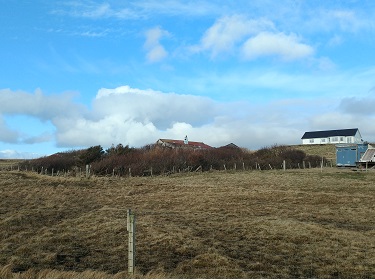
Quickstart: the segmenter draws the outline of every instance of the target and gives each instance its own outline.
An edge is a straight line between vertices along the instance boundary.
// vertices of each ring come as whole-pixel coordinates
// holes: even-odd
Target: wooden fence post
[[[286,169],[286,162],[287,161],[283,160],[283,171],[287,170]]]
[[[86,166],[86,178],[89,178],[90,174],[90,168],[88,164]]]
[[[128,241],[128,273],[134,275],[135,267],[135,215],[131,213],[131,209],[127,209],[127,221]]]

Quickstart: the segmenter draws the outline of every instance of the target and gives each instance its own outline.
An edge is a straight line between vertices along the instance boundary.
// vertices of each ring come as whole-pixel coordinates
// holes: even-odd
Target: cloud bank
[[[345,98],[334,103],[319,107],[323,99],[312,102],[300,99],[287,99],[270,102],[261,106],[247,102],[219,102],[206,97],[163,92],[150,89],[142,90],[127,85],[111,89],[107,88],[100,89],[92,101],[91,109],[75,103],[69,94],[46,96],[38,89],[34,94],[20,91],[0,90],[0,141],[6,143],[18,143],[29,144],[54,141],[57,147],[73,148],[100,145],[104,147],[119,143],[136,147],[156,142],[160,138],[183,139],[186,134],[191,140],[202,141],[213,146],[221,146],[232,142],[240,146],[254,149],[275,144],[299,144],[303,132],[310,129],[328,129],[358,127],[358,116],[373,106],[375,102],[373,98]],[[3,117],[16,114],[29,115],[44,121],[49,120],[54,127],[52,131],[44,132],[39,135],[28,135],[23,131],[8,125]],[[366,127],[366,131],[362,131],[363,136],[375,138],[375,129],[371,129],[375,114],[371,113],[360,123],[362,127]],[[0,152],[0,157],[16,156],[17,152],[8,150]],[[349,104],[355,104],[355,111]],[[18,106],[11,105],[17,101]]]

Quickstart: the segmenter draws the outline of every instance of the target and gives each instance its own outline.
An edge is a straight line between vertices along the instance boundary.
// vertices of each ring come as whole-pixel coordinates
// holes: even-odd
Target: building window
[[[331,138],[332,142],[338,142],[338,137],[333,137]]]
[[[322,143],[325,143],[326,141],[325,137],[324,139],[323,137],[321,140]]]
[[[314,139],[310,139],[309,141],[310,143],[314,143]]]
[[[340,142],[343,142],[344,141],[344,137],[340,137]]]

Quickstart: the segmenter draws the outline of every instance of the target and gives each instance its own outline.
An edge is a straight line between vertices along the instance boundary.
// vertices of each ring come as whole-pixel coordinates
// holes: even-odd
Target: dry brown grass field
[[[15,169],[19,168],[18,167],[18,165],[21,161],[22,163],[22,160],[14,159],[0,159],[0,169],[10,168],[8,169],[12,168],[11,167]]]
[[[136,273],[133,277],[142,278],[375,278],[375,173],[329,168],[324,170],[316,169],[253,171],[222,171],[199,173],[177,174],[170,176],[119,178],[106,177],[78,178],[44,176],[28,172],[0,172],[0,278],[127,278],[127,249],[126,210],[130,207],[136,216]]]

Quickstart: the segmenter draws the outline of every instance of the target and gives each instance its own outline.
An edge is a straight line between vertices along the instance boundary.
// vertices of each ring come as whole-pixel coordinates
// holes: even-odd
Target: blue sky
[[[106,148],[119,143],[137,148],[161,138],[183,139],[187,135],[191,141],[201,141],[213,146],[225,145],[231,142],[243,147],[254,149],[275,144],[299,144],[304,131],[347,128],[359,128],[365,141],[375,141],[375,19],[375,2],[368,0],[326,1],[322,0],[294,1],[241,0],[235,1],[179,1],[175,0],[159,1],[148,0],[124,1],[60,1],[40,0],[30,1],[0,0],[0,158],[33,158],[62,151],[100,145]]]

